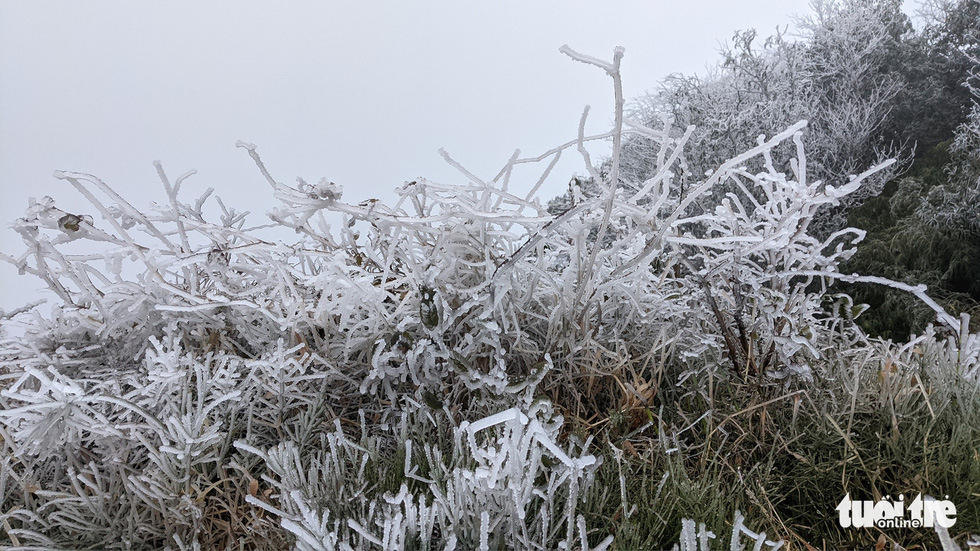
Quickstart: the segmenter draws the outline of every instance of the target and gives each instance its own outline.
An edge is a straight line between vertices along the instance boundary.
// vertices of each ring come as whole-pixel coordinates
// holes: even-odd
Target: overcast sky
[[[478,176],[492,178],[516,149],[534,156],[574,137],[583,106],[592,105],[590,131],[606,131],[612,119],[611,80],[598,70],[570,60],[557,51],[564,42],[581,52],[610,60],[615,45],[626,47],[623,69],[626,98],[637,97],[669,73],[702,73],[736,29],[757,28],[762,36],[791,23],[790,15],[809,12],[806,0],[715,0],[604,2],[569,1],[499,2],[135,2],[127,1],[52,2],[35,0],[0,2],[0,251],[19,256],[24,244],[6,224],[22,214],[29,197],[53,196],[68,212],[92,212],[71,187],[51,177],[55,169],[95,173],[140,207],[164,198],[151,161],[159,159],[172,177],[194,168],[199,172],[183,186],[187,198],[213,186],[228,204],[253,212],[252,221],[259,224],[272,201],[270,190],[244,151],[233,146],[238,139],[254,143],[277,180],[293,184],[297,175],[313,181],[325,176],[345,187],[345,200],[391,199],[391,189],[420,176],[444,183],[466,183],[436,152],[441,146]],[[11,309],[35,295],[41,283],[0,262],[0,308]],[[569,154],[542,194],[543,199],[562,192],[573,172],[585,172],[580,160]],[[529,188],[539,174],[525,169],[511,185]]]

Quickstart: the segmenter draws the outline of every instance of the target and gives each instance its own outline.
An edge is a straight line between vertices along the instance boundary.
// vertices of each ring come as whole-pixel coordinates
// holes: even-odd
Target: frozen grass
[[[610,63],[563,48],[565,54],[611,76],[618,115],[611,133],[585,136],[586,109],[577,139],[535,158],[515,154],[495,178],[486,182],[457,165],[467,183],[451,186],[420,180],[402,185],[396,205],[344,203],[340,186],[328,181],[284,186],[264,167],[255,145],[241,143],[282,205],[270,213],[274,224],[300,235],[295,243],[272,242],[222,202],[216,221],[208,195],[186,203],[179,191],[188,174],[172,182],[157,164],[167,200],[145,213],[91,174],[56,173],[91,201],[96,216],[63,212],[50,197],[34,203],[15,225],[29,247],[23,255],[6,259],[45,281],[61,300],[48,316],[35,307],[4,316],[4,327],[24,334],[0,345],[0,524],[11,549],[503,549],[764,548],[876,544],[878,533],[837,529],[833,508],[844,493],[875,498],[904,491],[948,495],[960,509],[952,537],[961,542],[977,527],[980,337],[934,304],[922,288],[838,273],[864,233],[848,228],[820,241],[808,232],[818,210],[856,191],[882,164],[836,187],[808,180],[800,123],[740,154],[696,182],[685,173],[684,146],[691,133],[642,126],[623,119],[618,49]],[[829,289],[835,280],[887,284],[913,293],[936,311],[937,327],[910,343],[875,343],[852,322],[862,309]],[[543,178],[518,195],[514,166],[555,159],[573,149],[582,153],[592,178],[551,215],[534,194]],[[653,177],[640,183],[620,179],[617,158],[625,132],[656,143]],[[586,154],[589,141],[613,139],[611,172],[599,174]],[[903,545],[935,543],[935,535],[924,531],[884,534]],[[323,211],[344,215],[340,230],[327,228]]]
[[[676,539],[681,518],[696,518],[716,533],[725,533],[735,510],[741,510],[755,520],[755,528],[786,539],[789,548],[873,548],[881,537],[889,545],[936,547],[936,535],[927,530],[842,530],[832,512],[846,492],[861,494],[860,499],[878,500],[887,495],[947,495],[957,506],[957,523],[952,531],[962,541],[980,522],[980,392],[975,381],[962,378],[955,362],[936,356],[935,336],[930,334],[902,347],[879,345],[879,355],[826,365],[813,380],[804,384],[755,386],[720,382],[715,387],[713,401],[698,387],[665,388],[654,401],[663,416],[656,418],[662,429],[624,435],[625,427],[610,434],[612,445],[624,451],[621,463],[608,456],[587,499],[586,518],[616,534],[616,542],[627,548],[665,548]],[[627,502],[638,507],[626,516],[618,489],[620,472],[628,479]]]

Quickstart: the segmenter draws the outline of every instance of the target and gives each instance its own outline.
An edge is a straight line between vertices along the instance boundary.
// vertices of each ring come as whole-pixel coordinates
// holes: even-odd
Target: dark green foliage
[[[420,286],[420,297],[419,312],[422,323],[428,328],[435,328],[439,323],[439,315],[438,308],[435,302],[436,295],[436,291],[430,287]]]
[[[911,284],[926,284],[931,294],[953,315],[967,311],[975,321],[980,315],[980,236],[954,228],[941,228],[925,223],[918,214],[922,200],[934,186],[941,185],[947,177],[945,170],[950,158],[948,141],[922,152],[916,160],[910,172],[900,180],[889,184],[882,194],[851,213],[848,223],[867,230],[867,238],[858,248],[858,253],[842,266],[842,271],[881,276]],[[842,285],[843,289],[854,297],[855,301],[871,305],[871,309],[857,321],[871,334],[904,342],[912,333],[921,334],[928,323],[935,321],[934,313],[919,301],[905,293],[877,286],[859,285]]]

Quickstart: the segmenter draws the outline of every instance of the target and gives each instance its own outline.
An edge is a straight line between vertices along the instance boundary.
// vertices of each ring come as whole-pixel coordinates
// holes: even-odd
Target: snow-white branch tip
[[[258,148],[255,144],[239,140],[237,140],[235,146],[237,147],[246,149],[250,151],[254,151]]]
[[[618,73],[620,62],[625,53],[625,48],[618,46],[614,48],[614,57],[612,63],[576,51],[566,44],[564,44],[559,49],[560,52],[577,61],[587,64],[596,66],[603,69],[606,73],[612,76]]]

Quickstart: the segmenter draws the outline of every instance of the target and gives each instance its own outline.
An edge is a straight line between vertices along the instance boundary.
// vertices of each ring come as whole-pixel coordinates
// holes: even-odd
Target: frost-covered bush
[[[591,438],[568,429],[568,419],[587,420],[598,408],[649,409],[659,386],[715,378],[804,381],[825,362],[870,350],[866,337],[848,321],[857,313],[847,297],[828,297],[826,288],[834,279],[862,280],[836,271],[863,233],[849,228],[819,240],[809,232],[817,208],[838,203],[884,164],[835,186],[809,179],[799,123],[718,165],[712,173],[679,192],[688,135],[625,121],[620,73],[621,48],[609,63],[562,48],[571,58],[603,69],[613,79],[617,116],[612,132],[585,136],[586,109],[577,139],[535,158],[513,156],[494,179],[480,179],[444,155],[466,179],[460,186],[417,180],[401,186],[396,204],[343,202],[343,188],[327,180],[284,185],[269,174],[254,145],[241,143],[282,205],[269,213],[274,225],[299,235],[293,244],[275,240],[217,199],[218,220],[213,220],[209,192],[188,203],[179,193],[190,172],[172,182],[157,163],[167,200],[144,213],[94,175],[56,172],[92,203],[93,214],[67,213],[48,198],[33,202],[14,226],[28,246],[22,256],[5,258],[46,282],[59,301],[48,315],[33,307],[6,317],[2,324],[23,334],[0,345],[1,522],[14,548],[230,548],[247,539],[253,547],[313,549],[421,548],[608,548],[611,535],[591,531],[579,506],[600,462]],[[558,157],[572,147],[582,153],[598,194],[574,193],[562,208],[550,214],[534,194]],[[619,163],[624,134],[653,143],[652,173],[643,181],[622,181]],[[976,338],[936,306],[939,321],[956,331],[938,350],[975,377]],[[514,167],[551,158],[551,163],[528,193],[513,181]],[[602,175],[589,162],[587,142],[612,138],[614,157]],[[771,152],[782,145],[795,152],[788,171],[774,165]],[[724,189],[718,208],[706,213],[698,200]],[[634,367],[654,357],[669,373]],[[330,229],[325,212],[342,216],[341,227]],[[904,286],[927,300],[923,289]]]
[[[947,169],[949,181],[942,185],[935,186],[922,198],[922,202],[917,211],[918,216],[931,225],[948,230],[966,232],[975,236],[980,234],[980,223],[976,214],[980,206],[980,104],[975,103],[966,121],[956,131],[950,150],[954,160]],[[980,100],[980,88],[973,88],[972,91],[976,99]],[[980,58],[975,60],[976,72],[980,74]]]
[[[693,125],[685,174],[691,181],[753,145],[757,134],[773,135],[801,118],[811,121],[804,139],[808,151],[810,173],[820,180],[836,183],[888,157],[901,157],[904,162],[869,179],[860,189],[843,198],[837,207],[825,207],[814,229],[821,238],[847,226],[847,213],[880,194],[887,182],[907,168],[914,157],[949,139],[954,129],[963,121],[972,104],[961,84],[967,75],[965,52],[976,51],[976,1],[928,1],[930,15],[915,29],[900,0],[820,0],[812,2],[810,15],[797,19],[793,28],[779,29],[769,37],[752,29],[736,32],[730,44],[723,47],[719,61],[703,75],[671,75],[662,81],[659,87],[634,103],[631,116],[650,125],[666,117],[683,129]],[[623,150],[626,173],[641,178],[651,170],[652,147],[643,141],[627,139]],[[793,155],[792,148],[777,148],[773,155],[779,168]]]

